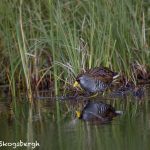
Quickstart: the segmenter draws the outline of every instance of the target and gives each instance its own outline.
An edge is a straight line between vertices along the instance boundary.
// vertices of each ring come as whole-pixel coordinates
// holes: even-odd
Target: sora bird
[[[88,102],[83,109],[82,112],[76,111],[77,116],[80,120],[81,119],[85,121],[100,121],[102,123],[106,123],[112,120],[112,118],[120,114],[122,114],[122,111],[116,111],[115,108],[114,109],[111,105],[101,102]]]
[[[119,75],[119,74],[108,69],[109,68],[103,67],[98,67],[90,69],[85,72],[78,75],[76,79],[76,81],[73,86],[76,87],[78,87],[80,85],[82,89],[83,89],[87,92],[89,93],[104,92],[111,84],[114,80],[115,79],[120,76]]]

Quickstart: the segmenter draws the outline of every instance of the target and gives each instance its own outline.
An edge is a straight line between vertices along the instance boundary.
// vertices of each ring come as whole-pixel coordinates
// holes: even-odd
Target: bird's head
[[[82,76],[78,75],[80,76],[77,76],[76,80],[73,85],[73,87],[77,87],[81,89],[80,82],[81,84]]]

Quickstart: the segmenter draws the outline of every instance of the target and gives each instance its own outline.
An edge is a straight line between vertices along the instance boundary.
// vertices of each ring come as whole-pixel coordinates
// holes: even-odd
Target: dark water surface
[[[2,142],[8,143],[9,142],[16,143],[20,141],[25,142],[34,142],[36,141],[40,144],[34,149],[47,150],[135,150],[149,150],[150,148],[150,95],[149,93],[150,89],[146,88],[144,97],[141,99],[136,98],[132,96],[111,99],[99,98],[95,98],[98,100],[102,100],[113,105],[116,109],[121,110],[124,112],[122,116],[117,116],[111,123],[107,124],[96,124],[85,122],[76,118],[75,115],[75,111],[81,109],[83,105],[83,101],[68,100],[66,101],[58,101],[57,103],[53,100],[47,99],[37,100],[32,107],[27,102],[25,98],[17,98],[18,103],[13,104],[13,108],[9,104],[9,98],[5,97],[4,98],[2,94],[0,105],[0,149],[4,150],[8,150],[13,149],[13,146],[7,147],[9,146],[1,146]],[[15,149],[33,149],[30,147],[25,147],[18,147]],[[60,111],[57,111],[56,106],[57,108],[59,104]]]

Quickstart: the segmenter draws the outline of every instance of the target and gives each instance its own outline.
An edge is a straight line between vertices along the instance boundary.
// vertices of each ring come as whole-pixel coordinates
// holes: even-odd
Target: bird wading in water
[[[79,74],[76,78],[76,80],[73,86],[73,87],[77,87],[81,86],[81,88],[85,90],[85,91],[89,93],[104,92],[110,85],[111,87],[111,84],[115,79],[119,77],[119,74],[108,69],[109,68],[103,67],[96,67],[98,68],[93,68],[88,70],[84,73]]]
[[[76,111],[76,114],[79,119],[81,119],[85,121],[100,121],[102,123],[106,123],[112,120],[113,118],[114,117],[118,115],[120,115],[124,112],[120,111],[116,111],[115,108],[114,109],[111,105],[101,102],[88,102],[85,106],[81,112],[80,111]]]

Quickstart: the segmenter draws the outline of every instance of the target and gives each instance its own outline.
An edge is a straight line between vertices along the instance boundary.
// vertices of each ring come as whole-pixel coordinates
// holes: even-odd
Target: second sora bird
[[[119,77],[119,74],[115,72],[114,72],[109,69],[105,67],[98,67],[90,69],[83,73],[79,74],[76,78],[76,80],[73,86],[76,87],[78,87],[80,85],[82,89],[83,89],[87,92],[89,93],[104,92],[110,85],[111,87],[111,84],[115,79]]]
[[[115,116],[123,114],[123,112],[121,111],[116,111],[115,108],[110,105],[99,101],[97,102],[91,102],[91,101],[87,103],[81,112],[77,111],[76,110],[76,114],[78,118],[83,120],[86,121],[100,121],[102,123],[106,123],[112,120]]]

